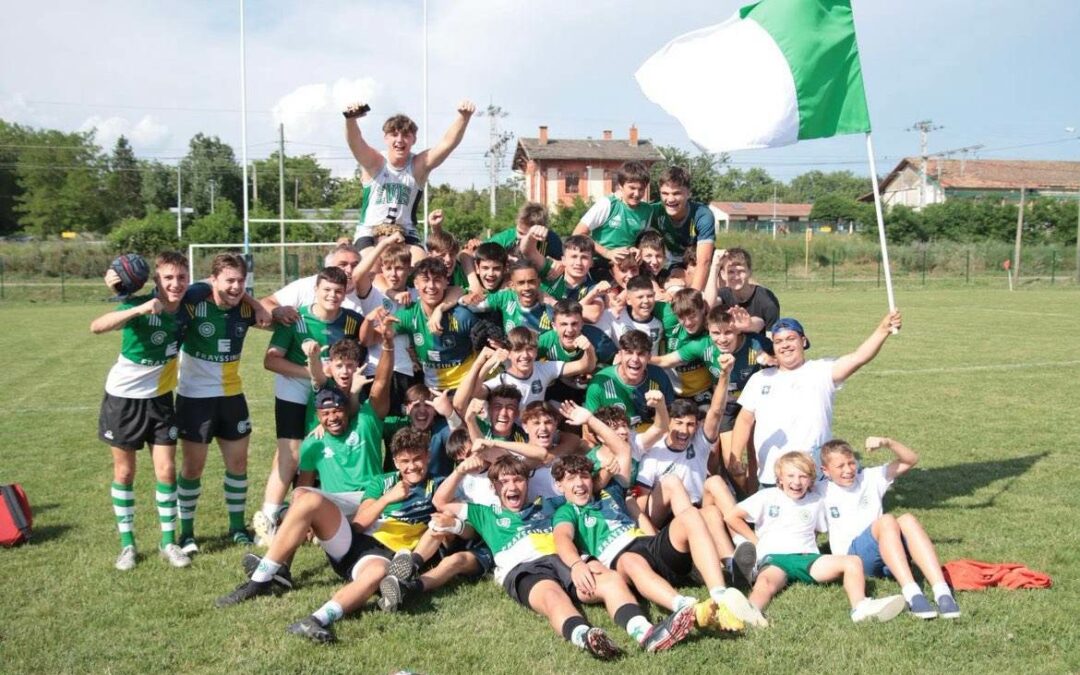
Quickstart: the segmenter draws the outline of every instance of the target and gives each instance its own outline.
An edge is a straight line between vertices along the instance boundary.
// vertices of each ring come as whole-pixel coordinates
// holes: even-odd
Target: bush
[[[107,237],[110,246],[115,253],[134,252],[144,256],[154,257],[161,251],[178,249],[179,245],[176,235],[176,223],[174,215],[157,210],[140,219],[130,218],[121,221]]]

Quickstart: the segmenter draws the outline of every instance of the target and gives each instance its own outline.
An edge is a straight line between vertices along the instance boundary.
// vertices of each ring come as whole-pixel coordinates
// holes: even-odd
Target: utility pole
[[[926,205],[927,177],[928,147],[928,136],[929,132],[945,128],[933,124],[932,120],[927,119],[915,123],[906,131],[918,131],[920,134],[920,181],[919,204],[920,211]]]
[[[257,164],[253,161],[252,166],[253,197],[253,206],[258,206],[257,171]]]
[[[489,149],[484,153],[487,160],[489,171],[490,203],[490,217],[494,220],[496,213],[496,199],[498,183],[498,176],[504,160],[506,148],[513,135],[508,132],[500,132],[498,128],[498,120],[509,115],[500,108],[492,103],[477,116],[487,116],[489,120]]]
[[[1021,187],[1020,199],[1015,240],[1015,245],[1013,267],[1013,274],[1018,286],[1020,281],[1020,274],[1022,235],[1025,207],[1025,188]]]
[[[215,211],[215,180],[211,178],[209,182],[210,194],[210,212],[212,215]]]
[[[283,287],[286,283],[285,276],[285,251],[284,247],[285,237],[285,232],[284,211],[285,207],[284,168],[284,137],[283,122],[279,126],[279,223],[280,249],[279,261],[281,284]]]
[[[299,208],[298,204],[299,184],[299,178],[294,178],[294,208],[298,210]]]

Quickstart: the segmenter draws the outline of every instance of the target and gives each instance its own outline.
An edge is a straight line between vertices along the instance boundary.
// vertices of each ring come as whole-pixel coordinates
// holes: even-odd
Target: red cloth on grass
[[[981,590],[996,586],[1011,589],[1042,589],[1051,587],[1051,579],[1048,575],[1031,570],[1019,563],[990,563],[967,559],[959,559],[944,564],[943,569],[946,580],[954,590]]]

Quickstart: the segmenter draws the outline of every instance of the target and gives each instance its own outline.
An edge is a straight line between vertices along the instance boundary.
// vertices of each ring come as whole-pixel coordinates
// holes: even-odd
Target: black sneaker
[[[219,597],[215,602],[216,607],[221,608],[232,606],[259,596],[269,595],[272,593],[271,582],[255,582],[250,580],[241,584],[232,592],[224,596]]]
[[[751,590],[756,579],[757,552],[754,544],[748,541],[743,541],[736,547],[732,561],[733,586],[745,594]]]
[[[293,589],[294,585],[290,569],[288,565],[282,565],[272,578],[272,583],[276,586],[284,590],[289,590]],[[261,561],[261,557],[253,553],[246,553],[242,559],[242,567],[246,576],[250,579]]]
[[[336,637],[331,629],[320,624],[314,616],[309,616],[287,626],[286,631],[291,634],[304,637],[314,642],[322,644],[332,643],[336,641]]]
[[[406,550],[402,550],[395,553],[389,564],[387,571],[388,575],[395,577],[401,581],[410,581],[416,578],[419,574],[419,568],[416,564],[410,551]]]
[[[646,651],[653,653],[669,649],[687,637],[696,624],[695,605],[688,605],[680,610],[674,612],[651,629],[642,644]]]
[[[623,655],[623,653],[616,643],[599,627],[591,627],[586,634],[585,639],[585,647],[588,652],[595,657],[601,660],[613,660]]]

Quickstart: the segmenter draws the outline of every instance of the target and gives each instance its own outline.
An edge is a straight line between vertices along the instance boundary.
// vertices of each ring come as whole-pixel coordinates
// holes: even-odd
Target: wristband
[[[457,535],[462,534],[464,527],[463,521],[455,517],[453,525],[447,526],[431,525],[430,529],[435,532],[444,533],[449,533]]]

